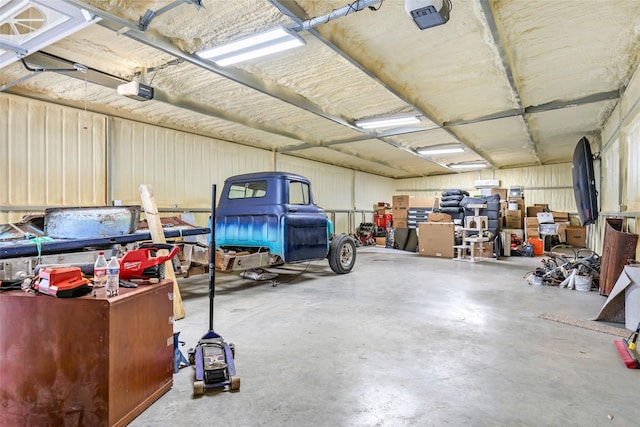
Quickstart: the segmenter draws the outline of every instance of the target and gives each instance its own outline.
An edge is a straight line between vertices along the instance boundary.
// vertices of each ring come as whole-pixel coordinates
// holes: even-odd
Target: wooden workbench
[[[0,426],[125,426],[173,385],[173,364],[172,281],[164,281],[154,285],[142,285],[134,289],[120,289],[120,295],[108,299],[102,287],[94,294],[76,298],[60,298],[17,291],[0,293]]]

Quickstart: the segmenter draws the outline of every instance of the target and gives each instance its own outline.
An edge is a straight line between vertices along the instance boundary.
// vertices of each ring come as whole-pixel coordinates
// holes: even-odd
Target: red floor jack
[[[225,341],[220,335],[215,332],[213,327],[215,286],[215,218],[216,184],[212,188],[211,235],[211,240],[209,246],[209,330],[198,342],[196,348],[188,351],[190,365],[195,363],[194,396],[202,396],[205,389],[216,388],[227,388],[233,391],[240,390],[240,377],[236,375],[234,360],[235,352],[234,345]]]
[[[637,341],[640,334],[640,321],[636,330],[628,339],[624,339],[614,340],[616,348],[627,368],[632,369],[640,369],[640,363],[636,349]]]

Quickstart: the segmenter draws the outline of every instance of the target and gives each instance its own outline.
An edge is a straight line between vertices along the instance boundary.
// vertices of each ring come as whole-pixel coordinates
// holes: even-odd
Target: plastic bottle
[[[107,262],[103,251],[100,251],[94,265],[93,276],[93,283],[94,287],[105,287],[107,278],[106,276],[107,272]]]
[[[118,295],[119,285],[119,274],[120,266],[118,261],[116,257],[112,256],[107,266],[106,283],[106,290],[107,296],[113,296]]]

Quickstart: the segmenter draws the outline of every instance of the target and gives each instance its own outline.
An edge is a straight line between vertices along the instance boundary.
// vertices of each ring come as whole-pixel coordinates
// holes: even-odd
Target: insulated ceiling
[[[181,0],[177,1],[73,0],[0,0],[0,90],[173,128],[388,177],[400,178],[454,173],[451,163],[484,160],[495,169],[569,162],[576,142],[584,135],[596,137],[638,65],[640,46],[640,0],[583,1],[579,0],[452,0],[450,19],[445,24],[420,31],[405,11],[405,0],[370,1],[371,9],[356,1],[272,0]],[[291,50],[222,68],[195,55],[200,50],[279,25],[297,29],[307,44]],[[35,20],[25,8],[44,10],[43,16],[66,17],[77,26],[50,36],[44,45],[29,45],[13,28],[20,19]],[[364,131],[353,124],[359,119],[409,113],[420,114],[422,122],[411,127]],[[116,94],[117,85],[134,80],[153,86],[154,99],[142,102]],[[418,148],[451,143],[464,145],[464,153],[427,156],[418,155]],[[327,16],[333,11],[347,11],[318,22],[312,18]],[[316,23],[305,31],[299,28],[311,22]],[[443,0],[431,0],[437,8]]]

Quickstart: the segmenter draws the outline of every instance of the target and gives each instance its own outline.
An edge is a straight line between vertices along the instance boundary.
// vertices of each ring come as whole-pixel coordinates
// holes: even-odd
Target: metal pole
[[[212,195],[211,214],[210,223],[211,237],[209,245],[209,319],[209,331],[214,331],[214,309],[215,287],[215,250],[216,246],[215,241],[215,229],[216,207],[216,184],[212,184]]]

